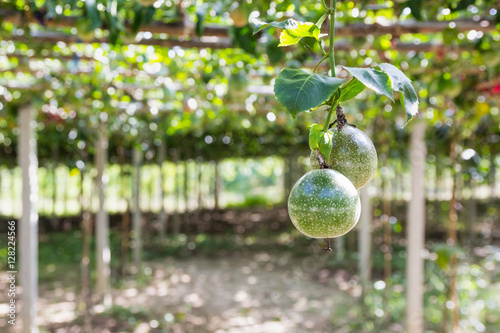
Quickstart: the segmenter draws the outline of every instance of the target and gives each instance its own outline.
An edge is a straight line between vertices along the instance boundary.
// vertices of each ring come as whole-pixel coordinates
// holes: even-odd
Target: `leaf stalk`
[[[325,55],[318,63],[315,67],[313,73],[315,73],[317,69],[324,60],[328,59],[329,55]]]

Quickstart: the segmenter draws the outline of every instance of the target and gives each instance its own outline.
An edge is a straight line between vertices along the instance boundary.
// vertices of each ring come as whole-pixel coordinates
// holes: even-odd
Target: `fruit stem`
[[[317,157],[318,163],[320,167],[320,169],[329,169],[331,168],[327,163],[324,156],[323,156],[319,150],[320,149],[316,149],[317,153]]]
[[[340,130],[342,129],[345,124],[347,124],[347,122],[343,109],[340,105],[338,105],[336,110],[337,122],[337,129]]]
[[[332,252],[333,251],[330,245],[330,240],[332,239],[328,238],[326,240],[327,244],[325,248],[325,252],[326,251]]]
[[[338,100],[335,100],[332,104],[327,116],[324,127],[323,126],[323,131],[326,132],[329,128],[330,122],[333,112],[337,107],[339,103]]]
[[[342,119],[345,119],[345,115],[344,114],[343,109],[339,104],[336,109],[337,122],[338,121]]]

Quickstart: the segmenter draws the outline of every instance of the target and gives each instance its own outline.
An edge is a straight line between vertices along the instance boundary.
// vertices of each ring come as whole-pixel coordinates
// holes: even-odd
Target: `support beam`
[[[427,151],[425,143],[425,136],[426,124],[422,120],[420,123],[418,118],[411,134],[410,142],[411,184],[411,199],[408,204],[407,221],[407,234],[408,252],[406,268],[407,280],[407,287],[406,332],[411,333],[423,333],[423,306],[424,284],[424,262],[422,255],[425,245],[425,174]]]
[[[36,333],[39,331],[37,326],[38,272],[38,213],[37,209],[38,193],[38,182],[37,173],[38,169],[37,146],[35,130],[36,126],[35,115],[35,111],[31,105],[26,105],[19,110],[19,124],[20,130],[18,146],[19,156],[19,164],[21,168],[22,176],[22,214],[19,225],[19,273],[20,285],[22,288],[21,299],[22,303],[21,316],[23,333]]]
[[[495,31],[496,27],[494,20],[490,18],[483,17],[478,19],[462,19],[446,21],[433,21],[421,22],[414,20],[406,20],[384,25],[376,23],[372,24],[359,23],[345,24],[339,23],[336,27],[336,36],[352,36],[361,37],[369,35],[375,35],[415,33],[427,34],[441,32],[453,24],[458,31],[468,31],[473,30],[485,32]],[[141,25],[138,30],[146,33],[146,31],[157,34],[166,34],[170,36],[181,36],[183,37],[196,36],[194,25],[189,26],[181,22],[166,23],[158,21],[154,21],[148,24]],[[59,15],[55,20],[43,20],[44,27],[65,28],[74,28],[79,17]],[[218,26],[211,25],[203,27],[203,36],[210,37],[230,37],[229,29],[225,26]],[[21,25],[26,18],[20,11],[8,10],[2,10],[0,13],[3,22],[11,22],[17,25]],[[27,19],[32,23],[40,24],[39,18],[31,17]],[[329,31],[329,25],[325,24],[321,29],[325,33]],[[126,24],[127,29],[131,31],[131,26]]]
[[[98,193],[98,210],[96,216],[96,252],[97,286],[96,291],[100,298],[104,299],[109,289],[110,267],[110,257],[111,255],[109,241],[109,216],[105,209],[105,190],[106,186],[105,169],[107,162],[108,139],[107,136],[107,126],[105,122],[101,121],[98,131],[98,139],[96,148],[95,163],[97,169],[96,186]]]

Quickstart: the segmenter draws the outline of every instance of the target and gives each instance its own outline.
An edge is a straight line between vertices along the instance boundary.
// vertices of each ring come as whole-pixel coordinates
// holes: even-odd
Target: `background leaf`
[[[391,80],[391,85],[393,90],[401,93],[400,94],[401,102],[405,110],[407,118],[407,122],[414,116],[418,113],[418,96],[416,92],[411,83],[411,80],[402,72],[397,68],[391,64],[385,63],[378,65],[383,71],[387,73]]]
[[[196,22],[195,31],[197,36],[200,37],[202,36],[204,28],[204,22],[206,14],[206,6],[197,6],[196,9],[195,13],[196,15]]]
[[[273,27],[283,29],[295,29],[298,25],[299,22],[291,18],[284,21],[278,22],[271,22],[267,23],[259,20],[257,19],[252,20],[250,23],[253,29],[253,34],[255,34],[263,29],[267,28],[268,27]]]
[[[280,36],[280,44],[277,46],[288,46],[296,44],[300,41],[301,38],[308,37],[312,37],[318,40],[320,31],[318,27],[312,23],[308,22],[297,22],[298,24],[296,27],[283,30]]]
[[[285,68],[280,73],[276,80],[274,87],[274,92],[278,102],[290,112],[294,118],[297,113],[316,107],[325,101],[337,90],[344,80],[342,79],[315,74],[308,73],[302,70]]]
[[[476,0],[461,0],[456,6],[451,8],[451,12],[455,12],[460,11],[467,9],[469,5],[474,5],[476,2]]]
[[[386,73],[377,70],[373,68],[358,68],[346,67],[344,66],[345,69],[357,79],[367,87],[373,90],[377,93],[386,96],[394,102],[393,93],[389,81],[389,77]]]
[[[422,13],[422,0],[410,0],[405,3],[411,10],[411,13],[416,20],[417,18],[417,21],[421,21],[423,20]]]

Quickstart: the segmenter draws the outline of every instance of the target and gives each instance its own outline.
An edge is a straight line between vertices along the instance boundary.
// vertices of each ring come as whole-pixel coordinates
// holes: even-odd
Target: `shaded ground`
[[[336,309],[336,304],[346,304],[347,294],[339,290],[339,286],[355,294],[360,293],[354,281],[348,282],[346,272],[340,271],[333,277],[328,270],[321,270],[327,260],[334,260],[333,256],[321,253],[307,259],[292,258],[286,254],[271,256],[265,252],[231,258],[216,258],[196,257],[182,260],[170,258],[148,263],[145,270],[147,275],[141,280],[126,280],[119,289],[112,290],[113,307],[106,309],[101,306],[94,307],[95,332],[306,332],[331,332],[330,320]],[[80,332],[81,319],[75,313],[77,307],[75,291],[67,286],[62,286],[47,291],[42,284],[40,295],[40,324],[51,332]]]

